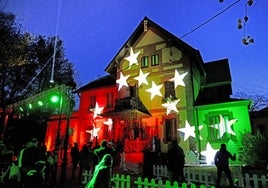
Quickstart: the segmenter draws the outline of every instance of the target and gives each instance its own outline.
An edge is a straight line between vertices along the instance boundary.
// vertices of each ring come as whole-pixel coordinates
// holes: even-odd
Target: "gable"
[[[154,31],[149,30],[138,40],[140,41],[136,44],[136,48],[138,48],[148,45],[155,43],[163,42],[165,40],[158,35],[153,32]]]

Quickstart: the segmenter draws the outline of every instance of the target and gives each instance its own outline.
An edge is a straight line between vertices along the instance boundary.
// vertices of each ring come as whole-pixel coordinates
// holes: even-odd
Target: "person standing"
[[[86,188],[111,188],[112,186],[111,178],[112,174],[113,157],[109,154],[105,154],[101,160],[95,168],[92,179],[89,181],[85,187]]]
[[[91,151],[88,146],[87,144],[84,144],[81,150],[79,156],[80,154],[79,167],[80,165],[79,172],[79,178],[81,181],[82,175],[82,174],[85,170],[89,171],[91,166],[90,165],[92,160],[91,157],[92,155],[90,151]]]
[[[71,151],[70,155],[71,153],[72,167],[72,179],[75,179],[75,171],[79,162],[79,150],[78,143],[75,142],[73,148],[72,146]]]
[[[226,175],[228,179],[229,183],[229,187],[234,187],[234,186],[231,173],[229,166],[229,159],[234,160],[232,161],[236,160],[236,154],[232,155],[226,148],[226,144],[221,144],[221,146],[220,150],[216,152],[214,159],[215,164],[217,168],[217,178],[216,187],[220,187],[221,177],[222,177],[222,173],[223,171]]]
[[[176,139],[174,140],[168,144],[168,148],[167,159],[168,159],[167,163],[167,167],[170,175],[170,181],[172,182],[176,181],[179,183],[187,182],[186,181],[184,174],[185,157],[183,149],[177,144],[177,140]]]

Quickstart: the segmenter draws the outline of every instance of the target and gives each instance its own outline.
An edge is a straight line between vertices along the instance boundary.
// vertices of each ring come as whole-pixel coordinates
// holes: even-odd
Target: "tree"
[[[248,99],[252,100],[252,103],[250,108],[249,111],[257,111],[263,108],[268,106],[268,98],[264,96],[260,95],[253,95],[247,94],[243,92],[239,92],[235,94],[234,97],[240,99]]]
[[[16,17],[11,13],[0,12],[0,109],[2,109],[2,118],[5,117],[5,110],[8,105],[33,96],[47,90],[52,86],[50,82],[52,78],[54,83],[56,85],[69,84],[71,83],[74,88],[76,75],[73,67],[73,63],[66,59],[63,43],[57,36],[51,37],[47,37],[39,35],[33,35],[27,32],[23,32],[20,26],[15,21]],[[52,65],[54,66],[52,70]]]
[[[58,85],[70,82],[74,82],[75,76],[73,65],[69,60],[65,58],[63,42],[57,37],[34,36],[27,33],[22,33],[21,29],[15,22],[15,17],[13,14],[0,12],[0,69],[1,67],[0,76],[1,76],[0,107],[4,106],[43,91],[50,87],[50,79],[52,62],[52,58],[54,53],[54,49],[56,49],[55,57],[54,82]],[[55,41],[56,39],[56,48],[54,48]]]
[[[246,165],[248,165],[252,167],[261,168],[266,168],[267,166],[267,161],[268,163],[267,157],[268,153],[267,149],[268,145],[268,141],[266,137],[258,133],[257,134],[247,133],[242,133],[241,136],[242,146],[239,151],[239,160],[243,162]]]

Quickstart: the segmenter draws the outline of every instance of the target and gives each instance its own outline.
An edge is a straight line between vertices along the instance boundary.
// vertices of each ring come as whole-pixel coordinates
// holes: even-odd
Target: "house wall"
[[[203,151],[207,150],[207,146],[209,143],[214,151],[220,149],[220,144],[224,143],[227,145],[227,149],[233,154],[234,153],[238,154],[239,150],[241,146],[241,133],[247,132],[251,132],[251,127],[250,125],[248,109],[246,104],[249,104],[249,101],[238,101],[240,102],[220,103],[212,105],[208,105],[200,106],[196,108],[197,117],[197,122],[196,127],[203,127],[199,133],[202,138],[196,138],[197,145],[199,145],[199,151]],[[226,132],[217,140],[212,140],[209,131],[213,125],[209,122],[209,117],[213,116],[226,115],[226,113],[229,117],[230,129]],[[229,120],[225,120],[225,125],[227,126]],[[236,163],[240,161],[236,161],[231,163]],[[216,123],[220,125],[220,122]]]

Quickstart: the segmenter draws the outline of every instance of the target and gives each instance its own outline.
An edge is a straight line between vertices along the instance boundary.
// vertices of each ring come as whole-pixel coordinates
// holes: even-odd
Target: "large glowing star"
[[[219,134],[221,134],[218,136],[222,137],[223,136],[225,132],[229,133],[235,136],[236,134],[231,128],[231,127],[237,120],[238,119],[226,120],[226,122],[224,118],[221,114],[220,116],[220,120],[219,124],[214,125],[210,125],[210,126],[219,130]]]
[[[130,75],[125,76],[121,73],[123,72],[120,72],[120,77],[117,81],[116,79],[116,83],[120,84],[119,85],[118,87],[118,91],[124,86],[128,86],[127,80]]]
[[[162,97],[162,95],[160,91],[161,87],[162,89],[163,84],[158,85],[157,86],[153,80],[152,83],[152,87],[151,88],[146,90],[146,91],[151,93],[151,101],[156,95]]]
[[[195,138],[196,137],[195,132],[195,126],[191,126],[186,119],[185,123],[185,127],[183,128],[176,129],[179,131],[184,133],[184,141],[185,141],[191,136]],[[198,130],[199,129],[200,131],[203,127],[204,126],[199,126]],[[202,140],[202,138],[200,135],[199,139]]]
[[[140,53],[140,51],[136,53],[134,53],[132,47],[130,47],[130,55],[129,56],[125,58],[128,62],[129,60],[129,69],[132,65],[137,64],[138,66],[138,62],[137,58]]]
[[[98,137],[98,133],[100,129],[101,128],[95,128],[95,126],[93,123],[93,129],[91,130],[87,130],[85,131],[91,134],[91,139],[90,137],[91,142],[95,137]]]
[[[168,115],[172,110],[176,112],[178,112],[178,110],[176,106],[177,104],[180,100],[181,99],[176,99],[178,100],[168,101],[167,102],[162,104],[163,107],[167,108],[167,110],[166,114]]]
[[[96,102],[94,113],[93,118],[94,119],[100,114],[101,114],[104,107],[99,107],[98,103]]]
[[[147,85],[148,85],[147,78],[147,77],[149,74],[150,73],[146,73],[144,74],[140,68],[139,75],[139,76],[133,78],[138,81],[138,85],[141,86],[142,83],[143,85],[143,83]]]
[[[185,76],[186,76],[188,72],[186,72],[180,75],[177,70],[175,70],[175,74],[173,78],[169,79],[169,81],[174,81],[174,87],[176,88],[178,85],[185,86],[185,84],[183,80]]]
[[[214,164],[214,158],[217,151],[218,150],[214,150],[209,142],[208,144],[207,142],[206,149],[205,151],[200,151],[202,152],[200,153],[206,157],[206,163],[209,164]]]
[[[107,121],[104,122],[104,124],[108,126],[108,131],[111,132],[112,130],[112,128],[113,122],[111,118],[108,118]]]

